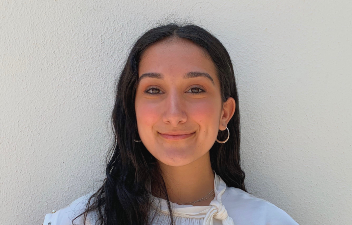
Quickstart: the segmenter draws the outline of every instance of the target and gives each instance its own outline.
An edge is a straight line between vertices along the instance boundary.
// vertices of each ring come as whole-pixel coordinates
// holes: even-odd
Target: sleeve
[[[84,212],[87,203],[90,196],[89,194],[78,199],[73,202],[68,206],[55,212],[54,210],[52,213],[46,215],[44,221],[43,225],[73,225],[71,224],[78,225],[83,225],[83,216],[81,216],[76,219],[75,218]],[[74,221],[72,220],[75,219]]]
[[[266,214],[266,225],[298,225],[298,223],[291,218],[286,212],[269,202],[265,202],[267,203],[266,209],[267,207]]]
[[[271,203],[265,200],[256,197],[248,193],[236,188],[229,188],[227,192],[223,195],[223,203],[225,206],[229,215],[233,220],[235,225],[298,225],[287,213],[278,207]]]
[[[59,211],[48,214],[45,217],[43,225],[72,225],[72,220],[74,217],[71,220],[71,216],[64,210],[59,210]]]

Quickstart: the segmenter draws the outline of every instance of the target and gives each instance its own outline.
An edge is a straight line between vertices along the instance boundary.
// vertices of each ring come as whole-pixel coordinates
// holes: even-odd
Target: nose
[[[163,122],[166,123],[170,124],[174,127],[176,127],[180,124],[185,123],[187,120],[187,115],[185,111],[185,103],[181,96],[175,91],[171,92],[170,93],[164,101],[165,101],[163,117]]]

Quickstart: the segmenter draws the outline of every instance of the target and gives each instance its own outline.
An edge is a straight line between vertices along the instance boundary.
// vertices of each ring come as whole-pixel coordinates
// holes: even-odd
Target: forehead
[[[188,40],[179,38],[170,38],[156,43],[147,48],[143,53],[139,65],[139,77],[147,73],[155,73],[167,76],[170,75],[183,75],[184,78],[186,74],[197,72],[195,73],[208,73],[218,87],[219,85],[216,67],[206,50]]]
[[[161,41],[155,43],[147,48],[148,49],[155,47],[153,48],[157,48],[166,47],[164,48],[172,47],[185,48],[190,50],[200,52],[198,53],[203,54],[203,56],[211,60],[211,58],[207,50],[201,47],[195,43],[187,39],[178,37],[170,37],[165,39],[164,39]]]

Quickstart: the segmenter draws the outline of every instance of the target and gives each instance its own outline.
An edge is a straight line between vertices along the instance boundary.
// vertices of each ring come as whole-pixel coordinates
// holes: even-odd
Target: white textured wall
[[[41,224],[46,213],[65,206],[78,197],[93,190],[99,186],[104,174],[104,159],[111,142],[109,119],[114,99],[114,88],[118,73],[134,40],[144,31],[159,22],[170,21],[191,21],[203,26],[211,31],[224,43],[231,55],[235,66],[239,90],[242,119],[242,153],[243,165],[247,176],[246,183],[250,192],[272,202],[286,211],[301,224],[352,224],[352,115],[352,37],[352,4],[350,0],[338,1],[279,1],[219,1],[163,1],[149,0],[139,1],[121,0],[117,1],[69,0],[28,1],[0,0],[0,216],[0,225],[25,224]]]

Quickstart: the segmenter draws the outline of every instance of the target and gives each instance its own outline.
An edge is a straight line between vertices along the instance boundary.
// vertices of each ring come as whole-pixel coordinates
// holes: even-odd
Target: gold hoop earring
[[[218,141],[220,140],[216,139],[217,142],[222,144],[227,142],[230,136],[230,133],[228,128],[226,127],[228,134],[228,135],[225,141]]]

